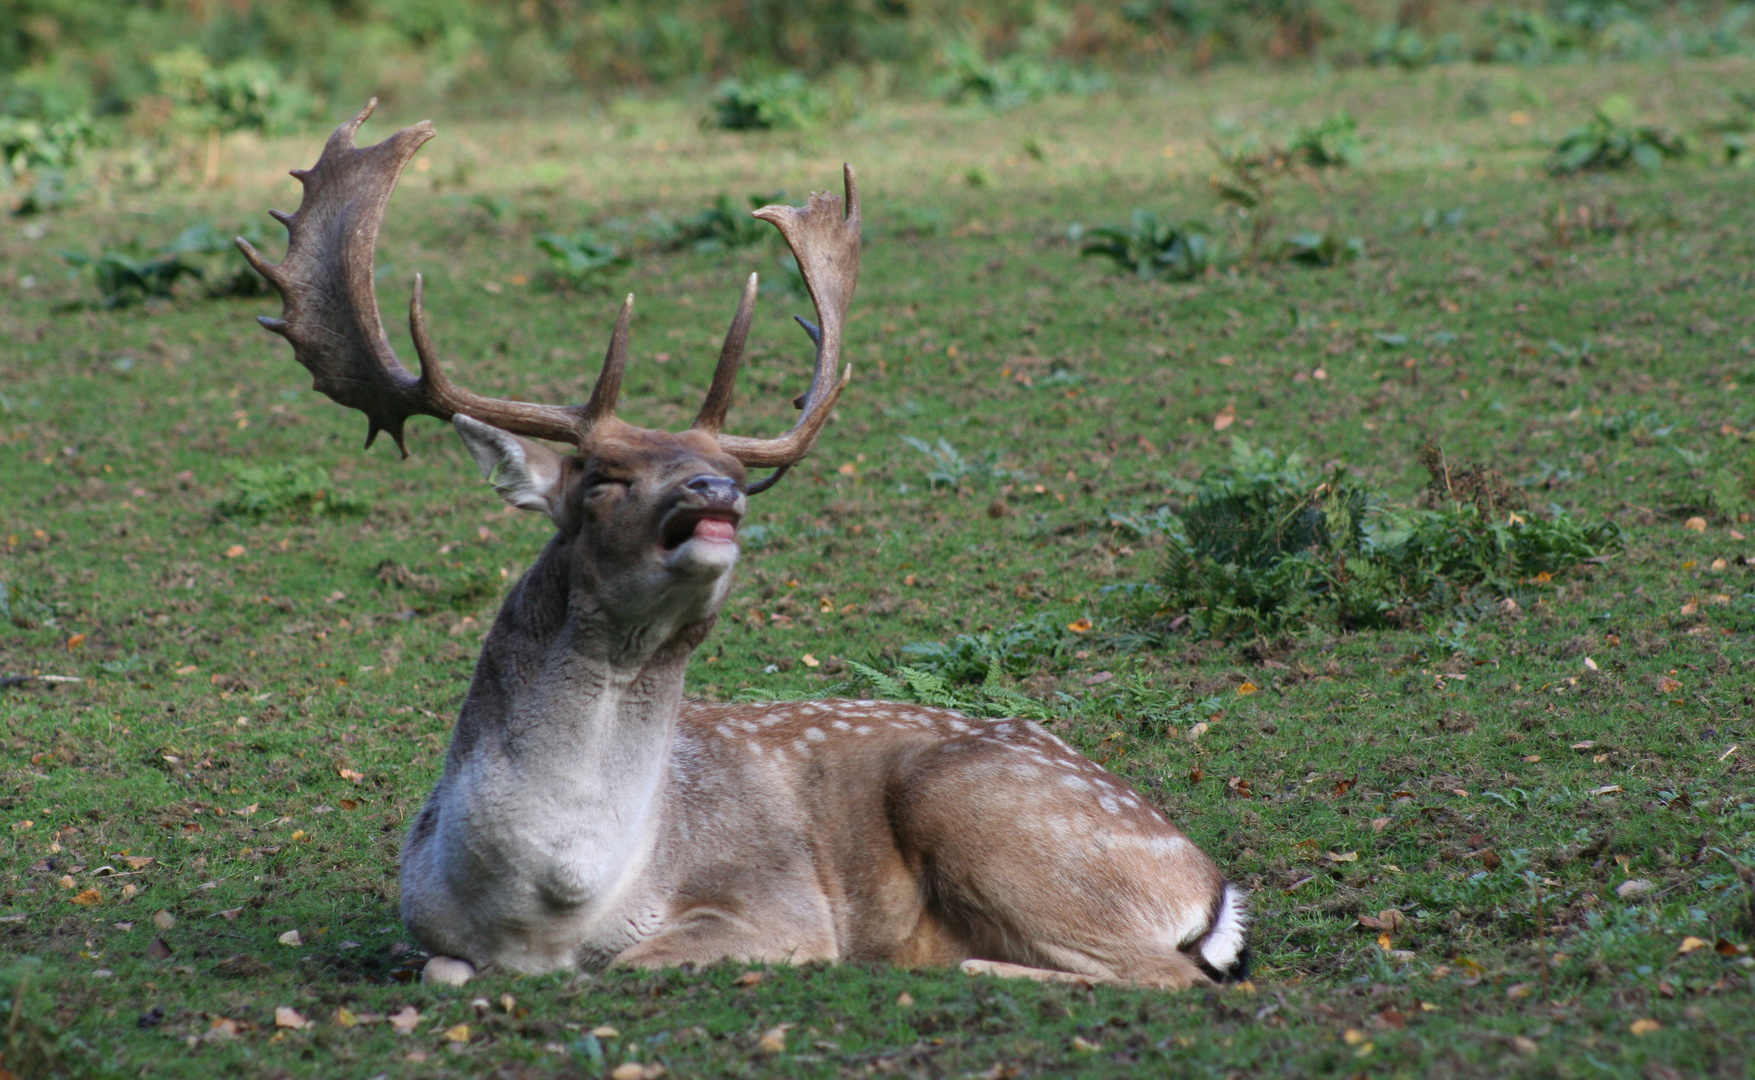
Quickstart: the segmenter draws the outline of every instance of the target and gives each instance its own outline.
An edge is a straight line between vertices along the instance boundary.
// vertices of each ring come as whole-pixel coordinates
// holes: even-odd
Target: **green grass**
[[[755,503],[739,585],[691,672],[691,692],[715,699],[860,692],[904,666],[933,677],[893,684],[982,704],[1014,693],[1063,718],[1055,728],[1155,799],[1255,897],[1253,987],[1173,994],[975,982],[951,972],[813,968],[733,985],[743,969],[478,981],[461,990],[422,988],[396,918],[395,862],[405,826],[439,772],[449,727],[498,596],[548,537],[544,522],[503,509],[442,425],[412,425],[409,460],[361,447],[365,423],[314,394],[283,343],[254,325],[268,299],[179,297],[106,312],[55,251],[160,250],[193,222],[249,220],[298,200],[284,169],[314,161],[321,137],[228,136],[176,160],[159,187],[131,187],[127,150],[99,153],[86,202],[0,231],[0,674],[81,677],[0,688],[0,996],[6,1010],[0,1065],[26,1076],[598,1076],[630,1057],[682,1076],[1028,1075],[1743,1076],[1751,1067],[1755,827],[1755,543],[1750,522],[1755,334],[1748,173],[1702,155],[1644,171],[1550,178],[1548,149],[1606,94],[1628,93],[1645,121],[1697,136],[1755,71],[1729,60],[1664,65],[1278,74],[1236,71],[993,110],[877,101],[844,131],[745,135],[702,129],[692,105],[655,100],[440,126],[392,205],[378,260],[387,325],[407,357],[400,313],[414,272],[426,273],[428,322],[458,381],[495,396],[583,401],[615,313],[611,294],[549,291],[534,237],[698,210],[720,193],[831,187],[842,159],[859,165],[870,241],[846,351],[855,377],[816,455]],[[1238,437],[1329,464],[1405,503],[1427,485],[1421,446],[1499,470],[1539,509],[1620,526],[1624,552],[1521,588],[1515,606],[1444,610],[1409,628],[1350,633],[1319,622],[1226,642],[1139,620],[1166,568],[1162,522]],[[1361,138],[1350,167],[1280,184],[1268,245],[1305,230],[1364,239],[1365,256],[1327,268],[1267,260],[1182,283],[1142,281],[1080,256],[1068,224],[1123,221],[1135,206],[1175,221],[1215,217],[1208,135],[1248,132],[1274,144],[1344,111]],[[680,428],[694,413],[745,272],[785,283],[774,249],[663,253],[649,246],[606,284],[640,294],[623,413],[633,422]],[[784,292],[764,296],[731,431],[781,431],[807,376],[808,348],[786,317],[809,306]],[[224,514],[240,469],[317,469],[364,514]],[[336,1009],[421,1012],[415,1034],[335,1022]],[[387,107],[364,133],[374,139],[421,116]],[[786,1023],[785,1051],[763,1053],[761,1034]],[[276,1030],[282,1005],[317,1025]]]

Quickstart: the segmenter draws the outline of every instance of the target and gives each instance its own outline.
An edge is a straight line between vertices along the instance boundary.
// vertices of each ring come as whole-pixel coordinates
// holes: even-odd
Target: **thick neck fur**
[[[588,561],[577,559],[574,539],[558,533],[507,597],[484,644],[451,746],[452,765],[471,754],[483,740],[520,765],[542,771],[541,759],[569,772],[583,764],[579,756],[614,758],[622,766],[655,764],[649,753],[667,748],[681,702],[686,663],[716,621],[715,613],[678,627],[658,618],[636,626],[619,625],[604,609]]]

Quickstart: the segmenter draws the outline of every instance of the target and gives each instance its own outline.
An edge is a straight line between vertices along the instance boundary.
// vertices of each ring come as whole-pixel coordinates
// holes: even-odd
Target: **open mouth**
[[[733,515],[724,511],[698,510],[684,510],[676,513],[665,524],[661,541],[665,549],[672,550],[691,540],[702,540],[724,543],[735,543],[737,518]]]

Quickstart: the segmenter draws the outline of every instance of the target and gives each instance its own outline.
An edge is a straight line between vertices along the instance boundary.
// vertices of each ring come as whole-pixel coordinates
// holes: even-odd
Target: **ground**
[[[753,505],[739,585],[689,677],[708,699],[870,693],[848,660],[890,669],[907,646],[1039,619],[1053,639],[1008,684],[1066,715],[1056,730],[1134,782],[1253,893],[1256,968],[1249,984],[1181,994],[976,981],[956,973],[851,967],[481,979],[462,989],[424,988],[396,915],[396,851],[431,783],[497,595],[545,542],[546,522],[502,508],[444,425],[414,421],[405,462],[385,442],[363,452],[364,421],[313,393],[285,344],[254,325],[269,298],[178,299],[107,310],[55,253],[165,244],[195,222],[240,229],[297,202],[286,168],[311,164],[325,133],[263,141],[236,134],[164,159],[157,187],[123,182],[129,150],[111,150],[82,204],[0,230],[0,577],[7,591],[0,674],[77,676],[0,688],[1,933],[12,1003],[3,1067],[75,1076],[599,1076],[632,1060],[682,1076],[985,1075],[1745,1076],[1751,1064],[1755,542],[1748,540],[1755,342],[1748,172],[1722,163],[1712,131],[1755,66],[1724,60],[1641,65],[1274,73],[1238,70],[1145,81],[1007,111],[876,100],[840,130],[751,136],[703,129],[697,100],[433,110],[439,131],[395,197],[380,246],[379,289],[397,347],[411,275],[426,274],[429,323],[456,379],[480,392],[558,402],[583,400],[623,290],[639,294],[623,416],[675,428],[692,416],[746,272],[770,279],[730,431],[769,435],[786,425],[809,364],[776,246],[665,253],[645,245],[597,291],[556,290],[534,236],[693,213],[716,197],[833,187],[844,159],[860,168],[869,239],[847,350],[855,376],[816,454]],[[1317,624],[1254,639],[1204,640],[1151,620],[1164,539],[1149,523],[1176,486],[1229,459],[1236,438],[1343,464],[1404,500],[1424,489],[1423,444],[1517,480],[1536,509],[1618,522],[1624,551],[1395,631]],[[1124,223],[1133,209],[1221,223],[1209,138],[1278,140],[1344,110],[1364,137],[1356,162],[1282,182],[1269,244],[1302,229],[1362,240],[1364,256],[1328,269],[1264,259],[1183,283],[1142,281],[1080,256],[1068,227]],[[1660,169],[1550,178],[1546,151],[1611,91],[1695,142],[1695,156]],[[323,468],[321,512],[227,513],[251,466]],[[426,116],[387,102],[362,142]]]

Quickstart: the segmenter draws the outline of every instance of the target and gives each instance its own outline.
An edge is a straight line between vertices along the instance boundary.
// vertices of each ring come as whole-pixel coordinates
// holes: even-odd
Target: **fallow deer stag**
[[[284,298],[283,318],[260,320],[289,341],[321,392],[368,415],[370,437],[387,430],[401,446],[405,419],[418,413],[451,422],[488,481],[511,505],[547,513],[559,531],[508,595],[487,637],[438,783],[407,836],[401,868],[403,920],[431,956],[425,978],[459,984],[483,969],[533,973],[583,966],[883,960],[905,965],[960,964],[970,972],[1181,987],[1238,974],[1245,960],[1243,895],[1175,826],[1125,784],[1035,724],[868,700],[723,705],[684,701],[684,669],[727,597],[747,495],[765,488],[811,450],[851,372],[836,373],[859,262],[861,212],[852,167],[845,169],[846,200],[820,192],[803,208],[770,205],[755,214],[778,227],[796,257],[817,313],[814,373],[795,427],[773,440],[721,434],[758,291],[750,275],[699,416],[681,433],[635,428],[613,415],[628,350],[631,299],[622,307],[601,372],[586,405],[557,407],[478,397],[445,376],[423,321],[418,275],[409,317],[421,375],[400,365],[383,330],[373,284],[374,247],[385,208],[403,167],[434,132],[425,121],[363,149],[353,139],[376,102],[334,132],[313,169],[294,173],[305,189],[298,212],[276,215],[291,236],[285,261],[272,265],[240,239],[242,250]],[[757,485],[745,479],[752,466],[778,470]],[[569,444],[564,455],[531,439]]]

